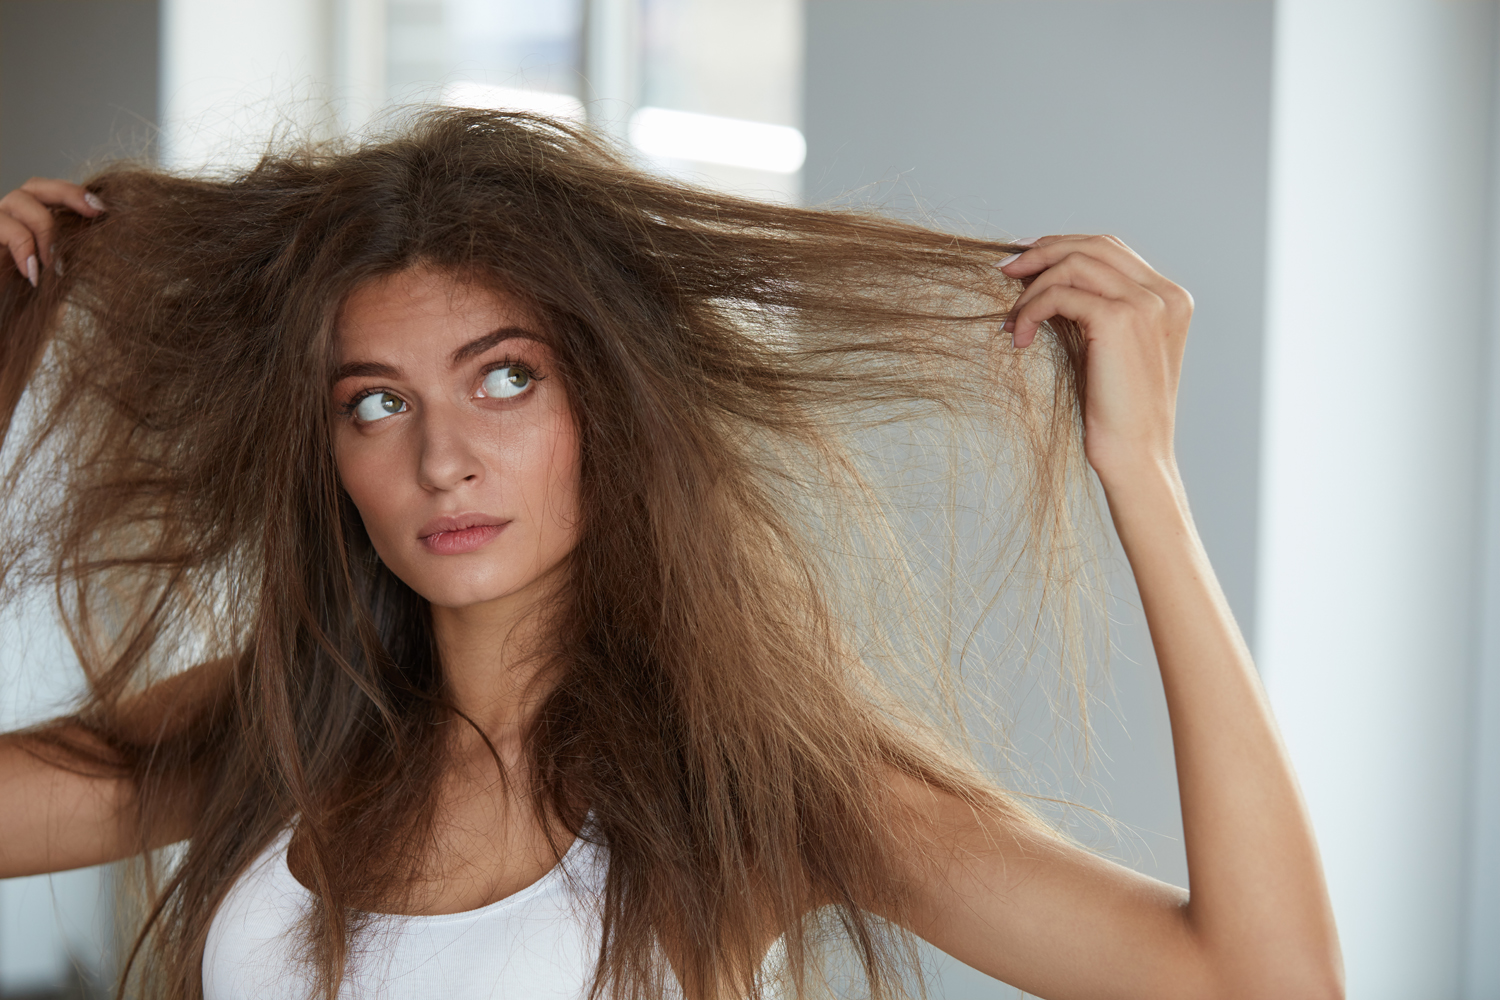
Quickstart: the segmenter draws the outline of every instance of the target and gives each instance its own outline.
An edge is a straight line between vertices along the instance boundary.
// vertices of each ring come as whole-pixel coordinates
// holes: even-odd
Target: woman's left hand
[[[1030,249],[1004,262],[1001,271],[1012,278],[1032,279],[1018,299],[1005,326],[1017,348],[1030,346],[1040,325],[1055,315],[1077,322],[1086,337],[1085,453],[1104,485],[1140,469],[1174,463],[1173,437],[1176,395],[1186,337],[1194,302],[1184,289],[1160,275],[1126,245],[1113,236],[1067,235],[1039,237]]]
[[[1017,348],[1030,346],[1039,325],[1056,315],[1078,323],[1086,339],[1085,450],[1102,483],[1121,548],[1129,561],[1159,667],[1172,733],[1191,895],[1063,845],[1002,836],[1005,824],[974,819],[969,803],[914,797],[912,815],[932,817],[934,836],[955,837],[951,863],[914,893],[913,929],[949,954],[1037,995],[1138,998],[1229,997],[1342,999],[1345,994],[1338,937],[1313,830],[1261,682],[1193,523],[1173,450],[1175,397],[1193,301],[1112,236],[1044,236],[1001,268],[1011,278],[1030,279],[1007,324]]]

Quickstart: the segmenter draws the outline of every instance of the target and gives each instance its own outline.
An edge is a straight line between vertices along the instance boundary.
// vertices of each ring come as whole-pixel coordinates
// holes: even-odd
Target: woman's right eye
[[[388,392],[374,392],[365,396],[354,404],[352,411],[355,417],[362,422],[373,422],[404,411],[408,406],[400,397]]]

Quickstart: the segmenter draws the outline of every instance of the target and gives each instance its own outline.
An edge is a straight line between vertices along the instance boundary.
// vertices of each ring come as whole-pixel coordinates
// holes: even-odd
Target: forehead
[[[356,288],[341,305],[335,324],[335,353],[338,362],[396,355],[418,356],[429,354],[446,357],[452,349],[481,335],[507,326],[540,331],[534,314],[516,297],[428,268],[413,268],[373,280]]]

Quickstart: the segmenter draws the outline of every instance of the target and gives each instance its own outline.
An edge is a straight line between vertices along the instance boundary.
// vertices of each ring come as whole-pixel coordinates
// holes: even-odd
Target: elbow
[[[1331,960],[1301,964],[1299,968],[1285,965],[1276,968],[1274,961],[1266,971],[1270,973],[1248,989],[1242,983],[1239,989],[1232,988],[1215,994],[1221,997],[1242,997],[1246,1000],[1346,1000],[1346,988],[1342,963],[1338,956],[1333,956]]]
[[[1327,970],[1326,974],[1306,976],[1290,989],[1279,989],[1264,995],[1268,998],[1274,996],[1287,1000],[1346,1000],[1345,984],[1341,968]]]
[[[1251,954],[1241,954],[1226,962],[1210,963],[1210,972],[1200,984],[1201,988],[1190,991],[1191,996],[1224,1000],[1346,1000],[1346,983],[1341,953],[1336,939],[1318,947],[1292,946],[1287,939]]]
[[[1304,997],[1308,1000],[1346,1000],[1346,985],[1342,955],[1336,935],[1331,934],[1324,946],[1315,950],[1300,963],[1296,980],[1290,984],[1294,990],[1278,993],[1283,997]]]
[[[1328,966],[1317,982],[1309,984],[1307,996],[1316,1000],[1346,1000],[1346,990],[1344,970],[1340,959],[1335,958]]]

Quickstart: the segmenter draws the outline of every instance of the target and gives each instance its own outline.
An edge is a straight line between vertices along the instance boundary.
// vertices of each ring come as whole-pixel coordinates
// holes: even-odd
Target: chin
[[[458,567],[444,567],[446,572],[435,567],[422,567],[420,571],[408,575],[397,573],[415,592],[434,606],[455,609],[478,606],[510,598],[529,590],[545,577],[551,576],[554,567],[528,567],[522,572],[516,572],[513,566],[501,567],[469,567],[467,573]]]
[[[452,581],[418,581],[418,585],[407,584],[422,597],[434,606],[456,609],[480,605],[504,599],[525,588],[525,581],[518,581],[509,585],[498,583],[479,584],[463,583],[456,584]]]

